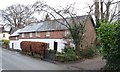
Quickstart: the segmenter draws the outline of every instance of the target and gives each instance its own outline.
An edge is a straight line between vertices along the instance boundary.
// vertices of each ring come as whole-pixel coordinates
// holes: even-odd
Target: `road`
[[[11,51],[4,49],[2,49],[2,69],[5,70],[66,70],[66,69],[60,66],[49,62],[43,61],[39,59],[35,59],[31,57],[19,54],[19,53]],[[1,54],[1,49],[0,52]]]
[[[17,53],[19,52],[10,51],[6,49],[1,49],[1,46],[0,48],[0,69],[2,65],[2,69],[5,70],[100,70],[100,68],[104,67],[106,62],[104,59],[103,61],[101,57],[97,57],[92,59],[86,59],[86,60],[81,62],[81,61],[76,63],[64,64],[54,64],[49,62],[43,61],[39,59],[37,59],[24,55]]]
[[[2,53],[1,44],[0,46],[0,72],[1,72],[2,66]]]

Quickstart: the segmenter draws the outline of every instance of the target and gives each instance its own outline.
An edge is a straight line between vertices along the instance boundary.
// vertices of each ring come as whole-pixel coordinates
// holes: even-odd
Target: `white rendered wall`
[[[28,41],[41,42],[49,43],[49,49],[55,50],[54,49],[54,41],[58,43],[57,47],[57,51],[61,52],[62,50],[63,48],[64,50],[64,45],[65,47],[63,39],[18,39],[20,40],[16,40],[10,41],[10,48],[12,48],[12,43],[14,43],[14,49],[18,49],[21,50],[20,45],[21,42],[24,41]]]
[[[0,40],[5,39],[9,40],[9,38],[10,34],[6,33],[1,33],[0,34]],[[3,34],[6,36],[4,37],[3,38]]]
[[[12,48],[12,42],[13,44],[13,49],[16,49],[21,50],[20,45],[20,41],[18,40],[10,40],[9,47]]]

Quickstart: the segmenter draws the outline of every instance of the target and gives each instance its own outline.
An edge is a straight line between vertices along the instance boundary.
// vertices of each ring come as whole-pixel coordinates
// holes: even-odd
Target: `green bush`
[[[78,56],[76,54],[74,49],[72,48],[65,48],[62,53],[57,53],[56,56],[58,61],[64,61],[65,62],[78,60]]]
[[[119,42],[120,44],[120,35],[119,37],[120,31],[120,25],[119,27],[120,21],[113,23],[101,23],[100,27],[98,28],[97,29],[97,40],[99,40],[101,46],[100,50],[102,51],[100,51],[105,59],[107,60],[106,65],[104,69],[113,70],[120,70],[120,49],[119,44],[120,46]]]
[[[3,39],[2,42],[2,47],[9,48],[9,46],[10,40],[7,40]]]
[[[11,40],[4,40],[6,39],[2,40],[4,46],[5,45],[9,45],[10,41]]]
[[[83,49],[80,53],[82,58],[90,58],[94,56],[95,54],[95,50],[92,48],[86,48],[88,49]]]

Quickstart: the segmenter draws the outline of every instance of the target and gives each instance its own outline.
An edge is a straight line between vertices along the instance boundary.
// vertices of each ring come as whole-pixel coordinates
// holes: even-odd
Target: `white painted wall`
[[[3,36],[1,32],[0,34],[0,39],[1,41]]]
[[[0,33],[0,40],[5,39],[9,40],[9,38],[10,34],[6,33]],[[5,37],[3,37],[3,34],[5,34]]]
[[[11,40],[9,44],[9,47],[12,48],[12,42],[13,44],[13,49],[16,49],[21,50],[20,45],[20,41],[18,40]]]
[[[9,40],[9,38],[10,34],[6,33],[2,33],[5,34],[5,37],[2,38],[5,39]]]
[[[24,41],[28,41],[41,42],[49,43],[49,49],[55,50],[54,49],[54,41],[58,43],[57,50],[57,51],[61,52],[62,50],[63,48],[64,50],[64,45],[65,47],[63,39],[20,39],[18,40],[11,40],[9,46],[10,44],[10,48],[12,48],[12,43],[14,43],[14,49],[18,49],[21,50],[20,45],[21,42]]]

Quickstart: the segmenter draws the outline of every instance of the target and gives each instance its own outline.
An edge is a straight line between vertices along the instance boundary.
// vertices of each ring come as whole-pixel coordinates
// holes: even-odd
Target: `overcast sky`
[[[14,4],[25,4],[23,5],[33,4],[37,1],[44,1],[49,5],[53,7],[59,7],[60,6],[65,7],[67,5],[75,3],[75,8],[79,9],[80,13],[78,14],[83,15],[88,12],[89,12],[89,10],[88,6],[93,4],[93,1],[95,0],[0,0],[0,9],[5,9],[5,8]],[[116,1],[118,0],[113,0]],[[98,0],[96,0],[96,1],[97,1]]]
[[[86,5],[87,7],[89,3],[90,4],[94,1],[92,0],[42,0],[44,1],[49,5],[54,7],[59,6],[63,6],[74,3],[75,1],[76,4],[75,5],[80,9],[82,9],[86,7]],[[3,9],[13,4],[22,4],[26,5],[35,3],[35,2],[39,0],[0,0],[0,9]]]
[[[53,7],[63,6],[63,7],[67,5],[75,3],[76,8],[81,9],[82,12],[83,10],[82,14],[83,13],[88,11],[88,4],[92,5],[94,0],[41,0],[40,1],[44,1],[49,5]],[[14,4],[22,4],[26,5],[35,3],[37,1],[39,1],[39,0],[0,0],[0,9],[5,9],[5,8]],[[113,1],[117,1],[119,0],[115,0]],[[98,0],[96,0],[96,1],[97,1]]]

